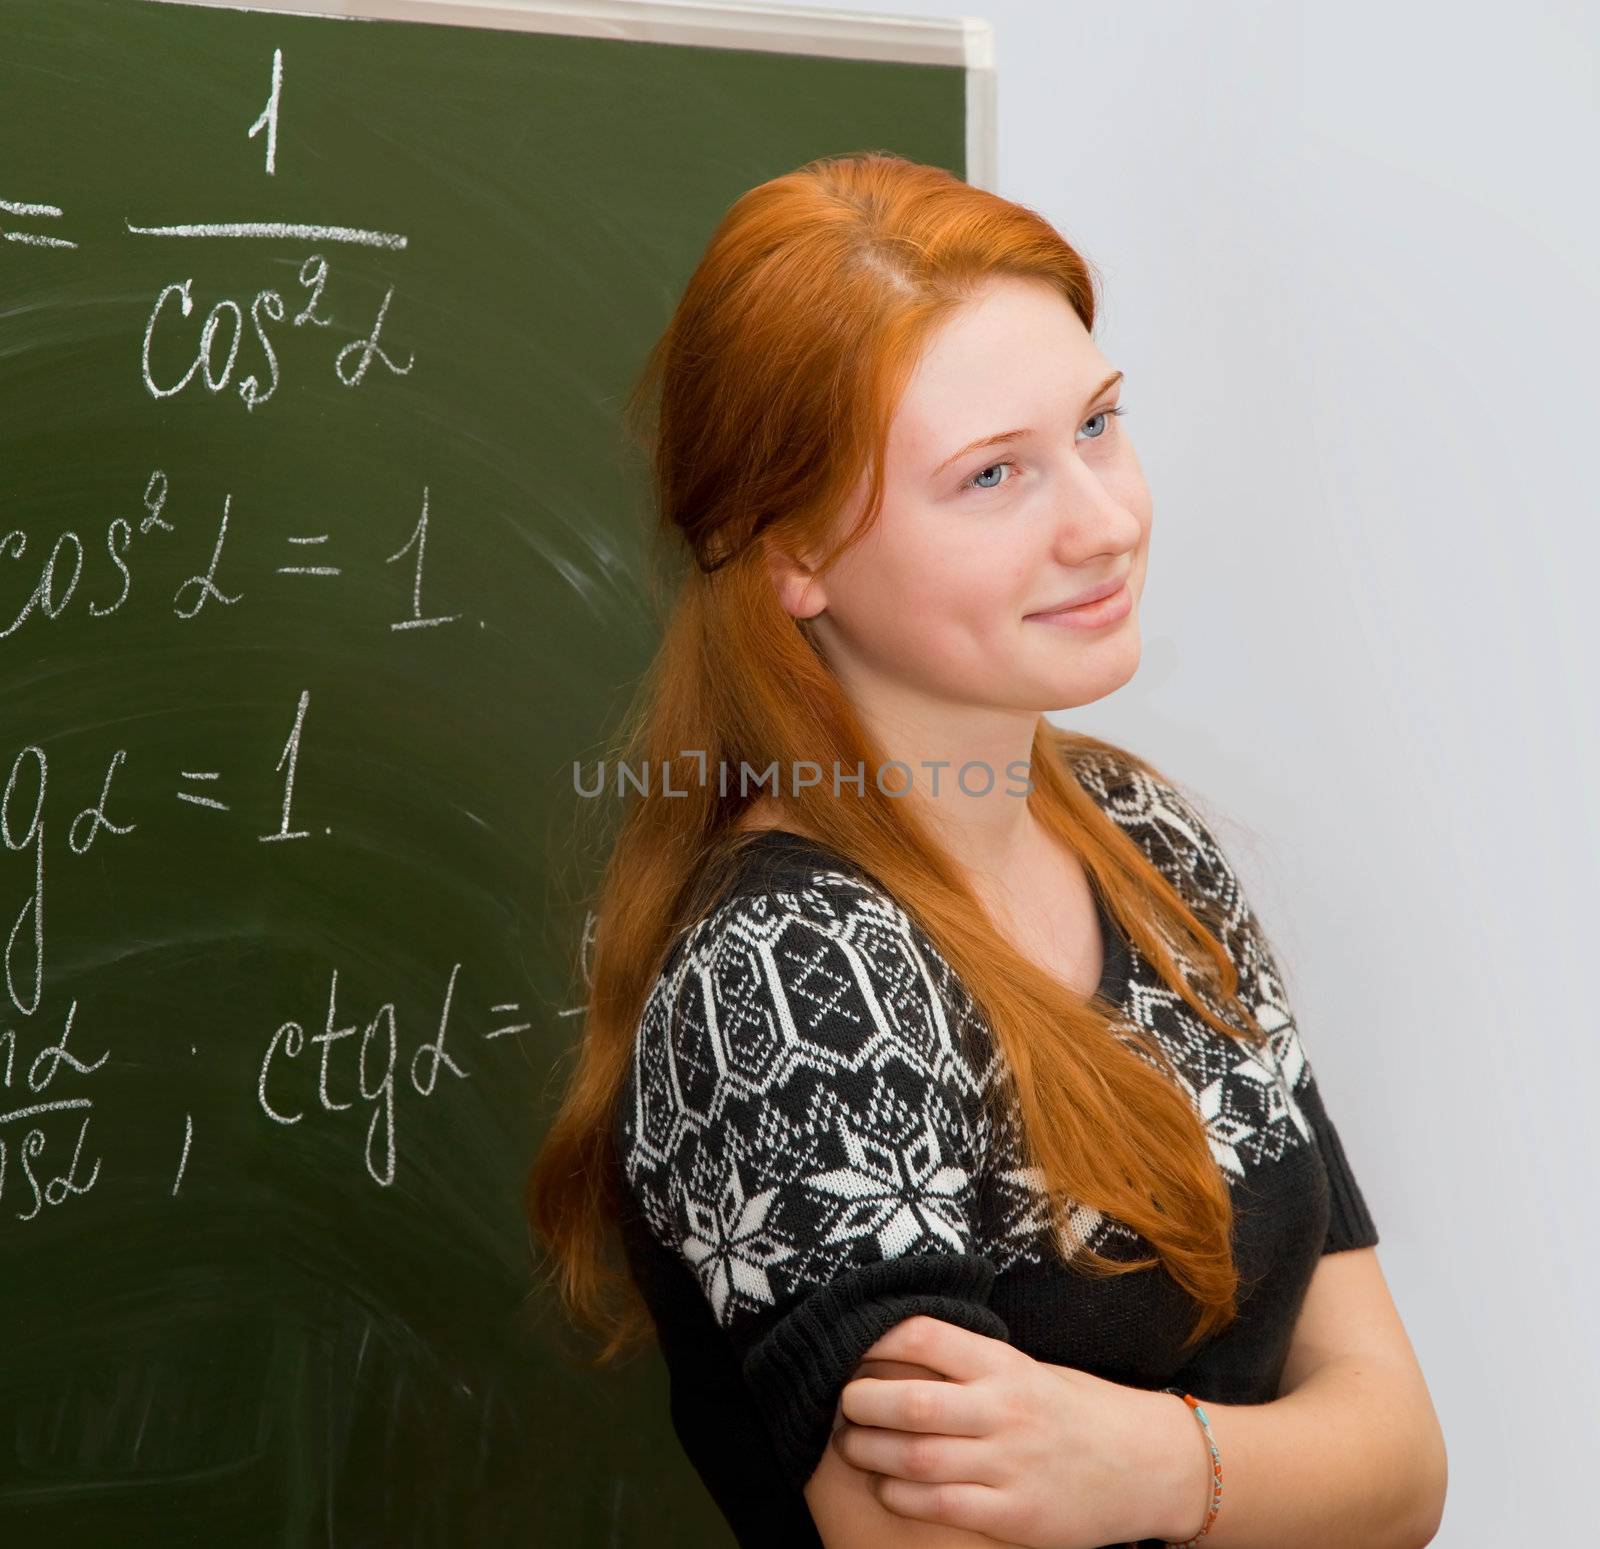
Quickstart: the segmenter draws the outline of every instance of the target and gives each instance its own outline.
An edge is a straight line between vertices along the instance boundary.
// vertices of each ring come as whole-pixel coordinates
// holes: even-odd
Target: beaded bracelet
[[[1192,1538],[1181,1543],[1162,1541],[1169,1549],[1190,1549],[1208,1533],[1220,1509],[1222,1472],[1219,1453],[1211,1433],[1208,1419],[1198,1400],[1178,1387],[1165,1387],[1162,1391],[1180,1396],[1193,1411],[1202,1429],[1211,1455],[1212,1477],[1212,1494],[1208,1512],[1200,1532]]]

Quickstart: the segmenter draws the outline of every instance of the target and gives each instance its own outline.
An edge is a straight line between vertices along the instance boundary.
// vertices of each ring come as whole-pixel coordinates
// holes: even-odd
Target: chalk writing
[[[265,129],[265,169],[268,175],[276,175],[276,161],[277,135],[283,73],[283,55],[281,49],[274,49],[271,86],[267,103],[261,114],[249,128],[247,137],[252,138]]]
[[[257,1097],[261,1113],[278,1125],[299,1125],[311,1113],[326,1115],[354,1108],[357,1099],[370,1106],[363,1158],[370,1177],[381,1186],[390,1186],[395,1180],[398,1132],[396,1071],[400,1061],[399,1019],[393,1001],[380,1005],[360,1031],[360,1043],[352,1050],[339,1051],[334,1047],[359,1032],[356,1022],[338,1027],[338,968],[331,971],[323,1030],[308,1034],[299,1021],[283,1021],[267,1040],[259,1070]],[[441,1070],[458,1079],[470,1079],[470,1073],[445,1047],[456,983],[462,964],[451,966],[435,1035],[418,1042],[403,1073],[410,1090],[423,1100],[434,1095]],[[525,1025],[497,1028],[482,1035],[485,1041],[520,1030]],[[494,1006],[496,1012],[517,1009],[515,1002]],[[353,1092],[348,1102],[338,1096]],[[306,1046],[318,1045],[314,1055]]]
[[[338,523],[339,502],[305,479],[306,515],[238,480],[177,473],[164,461],[115,497],[111,509],[0,530],[0,663],[18,662],[29,707],[50,703],[59,684],[63,722],[0,744],[0,1220],[32,1223],[117,1174],[116,1126],[94,1125],[110,1048],[86,1057],[70,1045],[81,1001],[71,998],[58,1032],[45,996],[59,979],[168,946],[150,920],[170,903],[173,878],[214,880],[186,856],[164,871],[148,862],[179,825],[219,836],[217,879],[277,865],[320,900],[338,863],[322,853],[331,835],[317,739],[350,730],[336,689],[289,688],[265,677],[225,712],[261,715],[262,693],[270,696],[265,736],[231,759],[203,746],[205,673],[183,684],[184,653],[155,649],[159,704],[84,713],[75,676],[83,641],[65,626],[115,620],[144,647],[151,629],[219,630],[223,650],[241,649],[226,610],[259,608],[264,622],[302,623],[276,606],[287,588],[315,587],[318,602],[385,594],[385,636],[463,622],[464,611],[443,611],[426,574],[430,534],[450,546],[449,501],[409,482],[398,494],[362,484],[359,522]],[[308,388],[376,408],[387,380],[416,370],[410,283],[348,272],[333,246],[399,255],[410,247],[404,232],[316,219],[278,208],[236,218],[149,223],[122,211],[108,238],[143,261],[113,369],[138,408],[140,434],[160,435],[187,413],[261,425]],[[390,986],[355,988],[330,961],[326,996],[270,963],[258,998],[243,1008],[226,1003],[233,982],[218,985],[206,1010],[218,1040],[177,1040],[163,1015],[142,1018],[137,1053],[122,1066],[166,1076],[172,1055],[242,1054],[244,1078],[230,1090],[252,1136],[355,1122],[367,1175],[382,1188],[394,1185],[413,1108],[475,1077],[474,1054],[533,1026],[504,984],[480,998],[457,960],[422,1028]],[[298,140],[286,132],[285,50],[273,48],[265,95],[233,118],[227,148],[281,188]],[[0,239],[37,252],[40,270],[78,265],[68,254],[96,246],[97,234],[68,226],[61,202],[0,197]],[[90,885],[115,902],[116,863],[146,846],[138,877],[152,896],[129,899],[132,943],[84,946],[72,904]],[[205,1173],[207,1108],[179,1098],[154,1110],[172,1149],[161,1153],[161,1183],[176,1198],[193,1168]],[[216,923],[184,921],[174,944],[271,935],[255,902]],[[159,759],[138,741],[81,752],[102,728],[159,720],[185,747]],[[139,985],[156,1008],[212,988],[205,976],[184,971]],[[232,242],[226,279],[202,256]],[[61,650],[25,637],[61,622]],[[113,701],[126,680],[108,673],[104,688]],[[178,711],[199,704],[200,726],[185,724]],[[483,830],[491,826],[455,800],[448,803]],[[62,483],[61,498],[79,499],[84,485]],[[351,844],[350,864],[372,853]]]
[[[79,246],[76,242],[47,234],[30,232],[0,227],[0,237],[19,244],[47,248],[60,248],[71,249]],[[13,201],[0,198],[0,213],[32,217],[60,218],[63,213],[61,207],[38,202]]]
[[[85,571],[101,546],[70,528],[58,534],[45,555],[31,588],[7,624],[0,625],[0,642],[15,634],[31,618],[47,623],[62,618],[81,587],[99,584],[85,581]],[[178,529],[165,515],[170,481],[160,468],[150,474],[141,497],[145,510],[136,527],[124,517],[113,517],[106,525],[103,549],[121,584],[109,601],[86,598],[87,611],[92,618],[109,618],[125,606],[133,592],[135,540],[145,538],[155,530],[170,534]],[[234,496],[228,491],[223,497],[207,567],[185,578],[172,593],[172,612],[179,620],[194,621],[210,602],[227,607],[243,601],[244,590],[225,590],[219,581]],[[398,563],[412,552],[410,617],[389,622],[392,631],[433,627],[461,621],[463,613],[423,615],[422,594],[429,523],[429,486],[423,485],[420,514],[406,542],[396,552],[383,556],[383,564]],[[28,555],[28,536],[19,528],[0,535],[0,588],[4,585],[8,562],[22,562]],[[330,581],[344,574],[342,565],[326,563],[276,565],[273,574]],[[334,534],[286,534],[283,541],[292,548],[328,546]]]
[[[78,1003],[75,999],[69,1006],[59,1040],[43,1046],[28,1065],[25,1076],[18,1080],[17,1060],[19,1045],[16,1028],[0,1027],[0,1204],[20,1188],[30,1198],[28,1208],[13,1213],[17,1221],[33,1221],[46,1205],[59,1206],[91,1189],[100,1175],[100,1160],[97,1156],[86,1176],[79,1176],[85,1162],[84,1147],[93,1113],[93,1099],[85,1095],[54,1097],[12,1106],[20,1086],[38,1096],[49,1089],[64,1065],[75,1076],[90,1076],[108,1061],[109,1050],[90,1063],[80,1059],[67,1048]],[[52,1172],[64,1147],[58,1143],[53,1150],[44,1121],[52,1115],[73,1115],[77,1121],[71,1157],[62,1171]],[[9,1172],[13,1144],[20,1180],[13,1180]],[[44,1161],[48,1149],[53,1160]]]
[[[230,387],[245,337],[245,313],[238,301],[226,296],[213,302],[192,345],[178,345],[193,350],[182,376],[158,378],[153,358],[159,336],[178,338],[177,321],[192,318],[195,307],[192,276],[165,285],[156,296],[146,323],[140,360],[141,378],[147,393],[160,400],[182,394],[196,378],[214,395]],[[265,388],[255,370],[240,378],[235,389],[247,411],[253,411],[277,394],[281,379],[279,360],[268,323],[281,324],[289,317],[285,299],[275,288],[258,290],[248,305],[253,347],[261,355],[270,380]],[[341,346],[333,356],[333,372],[346,387],[360,386],[373,360],[379,360],[392,374],[408,375],[415,363],[414,352],[403,367],[394,362],[378,340],[396,287],[389,285],[369,330]],[[304,260],[297,275],[301,287],[311,293],[308,303],[288,321],[295,329],[309,323],[332,327],[336,319],[316,316],[314,310],[326,285],[328,266],[318,254]],[[225,339],[227,354],[219,359],[220,342]]]

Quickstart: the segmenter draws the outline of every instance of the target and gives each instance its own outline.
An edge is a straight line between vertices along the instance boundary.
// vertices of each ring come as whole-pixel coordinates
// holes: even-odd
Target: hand
[[[1012,1346],[928,1315],[905,1318],[869,1348],[841,1395],[831,1444],[849,1464],[865,1472],[880,1504],[895,1514],[970,1530],[1028,1549],[1093,1549],[1156,1535],[1174,1482],[1161,1476],[1170,1465],[1159,1446],[1173,1434],[1163,1395],[1111,1383],[1075,1369],[1037,1361]]]

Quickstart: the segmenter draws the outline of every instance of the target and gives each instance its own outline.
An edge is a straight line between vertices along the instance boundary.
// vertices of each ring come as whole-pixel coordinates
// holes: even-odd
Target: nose
[[[1142,530],[1137,516],[1113,496],[1092,472],[1084,470],[1062,492],[1054,514],[1053,557],[1065,567],[1076,568],[1100,556],[1125,554],[1137,546]]]

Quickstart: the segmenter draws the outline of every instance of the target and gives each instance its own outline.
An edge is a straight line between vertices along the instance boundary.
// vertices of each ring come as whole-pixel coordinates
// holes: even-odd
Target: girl
[[[671,1376],[674,1431],[742,1545],[1072,1548],[1227,1536],[1218,1485],[1230,1433],[1256,1462],[1246,1407],[1268,1404],[1311,1369],[1309,1338],[1290,1361],[1307,1289],[1324,1256],[1372,1248],[1379,1236],[1316,1087],[1266,938],[1209,826],[1178,785],[1136,755],[1043,718],[1111,695],[1136,671],[1153,505],[1123,421],[1122,376],[1094,344],[1095,287],[1082,257],[1033,211],[891,154],[819,160],[746,193],[717,230],[640,382],[663,534],[689,559],[651,676],[622,742],[628,766],[672,774],[625,811],[598,897],[587,1014],[573,1078],[529,1183],[529,1208],[572,1316],[611,1337],[604,1360],[654,1329]],[[1421,1468],[1368,1504],[1384,1524],[1364,1543],[1417,1543],[1443,1470]],[[1417,1459],[1443,1461],[1426,1389],[1394,1379]],[[1264,1464],[1246,1473],[1236,1533],[1273,1505]]]

